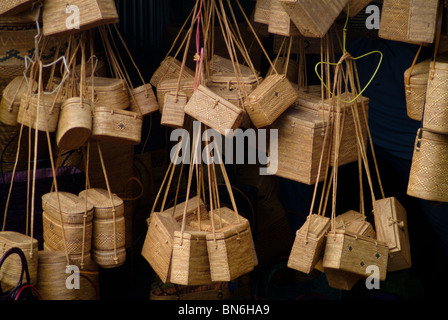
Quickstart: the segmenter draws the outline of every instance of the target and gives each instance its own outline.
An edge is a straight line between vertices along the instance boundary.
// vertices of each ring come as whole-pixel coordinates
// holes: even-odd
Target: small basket
[[[200,84],[197,89],[192,95],[184,109],[186,114],[187,114],[211,128],[216,130],[224,136],[228,134],[227,130],[232,132],[239,127],[243,119],[243,110],[219,96],[208,88]]]
[[[57,98],[57,94],[48,95],[46,94],[41,94],[40,103],[39,102],[39,94],[26,94],[22,97],[17,118],[17,122],[27,127],[41,131],[55,132],[57,128],[60,113],[61,101]],[[37,117],[37,110],[39,106],[39,117],[38,123],[36,123]]]
[[[176,94],[176,93],[185,95],[189,100],[192,95],[194,91],[194,78],[185,79],[181,79],[178,87],[178,78],[173,78],[171,79],[167,79],[160,82],[157,88],[157,98],[159,102],[160,113],[163,114],[164,105],[165,101],[165,95],[170,94]]]
[[[269,24],[270,8],[271,0],[256,0],[256,2],[254,12],[254,21],[258,23],[267,24],[265,25]]]
[[[66,150],[73,150],[78,149],[86,143],[90,137],[92,130],[92,109],[89,101],[85,99],[81,102],[81,98],[77,97],[66,99],[62,104],[56,134],[56,142],[59,149]]]
[[[121,79],[104,77],[94,77],[93,79],[90,77],[86,79],[86,99],[92,102],[92,90],[93,88],[94,100],[94,108],[101,107],[106,107],[118,110],[123,110],[127,109],[130,105],[130,100],[128,88],[125,80]]]
[[[0,122],[1,122],[7,125],[14,126],[18,124],[17,119],[21,100],[24,94],[26,94],[29,90],[29,86],[25,80],[24,76],[18,76],[13,79],[5,88],[2,95],[0,105]],[[37,84],[33,82],[33,92],[37,88]]]
[[[71,0],[69,4],[64,0],[45,0],[45,4],[43,7],[42,19],[43,25],[43,32],[44,36],[57,35],[65,35],[95,28],[102,25],[109,24],[118,23],[119,17],[114,0]],[[77,12],[79,13],[79,24],[69,29],[67,21],[70,17],[69,13],[73,14]],[[70,6],[76,7],[76,9],[71,9]]]
[[[274,34],[287,37],[294,36],[299,36],[300,32],[292,21],[291,18],[285,10],[279,0],[271,0],[269,16],[268,28],[268,32]]]
[[[160,65],[154,73],[150,80],[150,84],[156,88],[158,88],[158,86],[162,81],[170,79],[179,79],[182,63],[174,57],[168,56],[162,61]],[[185,79],[189,79],[194,78],[195,72],[187,67],[185,65],[183,71],[181,78]]]
[[[182,128],[184,124],[185,118],[185,113],[184,108],[188,101],[188,97],[182,93],[174,94],[176,93],[169,93],[164,95],[164,106],[162,115],[161,120],[162,125],[174,128]]]
[[[124,110],[117,110],[107,107],[95,107],[93,114],[93,124],[91,137],[93,140],[111,142],[116,142],[120,144],[137,145],[141,142],[142,121],[142,116],[135,112]]]
[[[433,201],[448,202],[448,173],[446,169],[448,166],[448,135],[435,133],[425,129],[419,129],[416,138],[410,173],[407,191],[407,194],[414,197]]]
[[[131,97],[130,100],[131,103],[130,110],[135,112],[140,113],[144,116],[150,114],[154,112],[159,111],[159,105],[151,84],[146,84],[139,87],[132,89],[130,93]]]

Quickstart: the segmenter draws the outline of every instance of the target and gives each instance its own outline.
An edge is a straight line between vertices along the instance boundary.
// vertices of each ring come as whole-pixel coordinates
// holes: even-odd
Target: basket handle
[[[435,67],[436,59],[438,52],[440,44],[443,15],[443,4],[439,3],[438,17],[437,18],[436,36],[434,48],[434,55],[433,60],[431,64],[430,75],[429,79],[432,80],[434,77],[435,71]]]

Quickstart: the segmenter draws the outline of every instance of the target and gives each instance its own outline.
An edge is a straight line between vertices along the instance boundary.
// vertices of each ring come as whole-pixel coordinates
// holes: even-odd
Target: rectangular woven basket
[[[43,1],[44,0],[3,0],[0,4],[0,15],[14,15],[18,13],[22,12],[32,7],[34,5],[32,4],[37,4]]]

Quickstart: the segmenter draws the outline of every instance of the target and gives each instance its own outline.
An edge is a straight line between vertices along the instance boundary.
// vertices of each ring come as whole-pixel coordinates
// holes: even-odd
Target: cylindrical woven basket
[[[6,87],[3,91],[0,103],[0,122],[1,122],[7,125],[14,126],[18,124],[17,119],[21,100],[24,94],[28,92],[29,86],[25,80],[24,76],[18,76],[13,79]],[[34,82],[33,91],[37,88],[37,84]]]
[[[43,250],[38,253],[39,258],[38,263],[38,274],[36,286],[42,296],[43,300],[74,300],[76,297],[76,290],[70,289],[67,288],[66,283],[67,277],[70,275],[66,273],[67,260],[65,252],[59,251],[55,251]]]
[[[131,92],[132,97],[130,98],[131,104],[130,110],[135,112],[140,113],[144,116],[150,114],[154,112],[159,111],[159,105],[153,90],[151,84],[146,84],[139,87],[133,89]]]
[[[125,80],[121,79],[112,78],[104,77],[96,77],[92,80],[89,76],[86,80],[86,98],[90,101],[92,101],[92,87],[94,94],[94,108],[101,107],[106,107],[119,110],[124,110],[128,108],[130,104],[130,100],[128,88]]]
[[[40,102],[39,104],[38,94],[33,94],[29,95],[27,94],[22,97],[17,118],[17,122],[27,127],[41,131],[55,132],[56,131],[59,118],[61,104],[56,94],[51,95],[41,94]],[[39,106],[39,121],[36,125],[37,113],[37,109]]]
[[[123,265],[126,259],[126,248],[122,247],[118,248],[116,252],[116,257],[115,254],[115,250],[109,250],[107,251],[103,250],[99,250],[93,249],[92,252],[93,258],[95,262],[103,268],[115,268]]]
[[[106,107],[95,107],[94,111],[93,120],[92,139],[100,141],[115,142],[122,144],[138,145],[141,141],[142,121],[142,116],[135,112],[124,110],[116,110]]]
[[[448,135],[438,134],[421,128],[417,134],[410,174],[407,192],[408,195],[419,198],[434,201],[448,202]]]
[[[124,201],[116,194],[112,193],[112,199],[110,199],[107,189],[97,188],[91,188],[93,189],[84,190],[79,193],[79,197],[85,199],[87,196],[87,201],[93,205],[94,209],[94,219],[112,219],[112,202],[115,209],[115,216],[119,217],[123,216],[124,212]]]
[[[423,113],[423,128],[436,132],[443,133],[448,133],[448,93],[447,89],[448,73],[448,54],[443,54],[436,58],[434,69],[430,66],[426,97],[426,102]]]
[[[411,67],[405,71],[404,75],[405,87],[406,100],[407,108],[407,114],[410,118],[418,121],[422,121],[423,109],[427,90],[428,78],[428,73],[431,60],[428,59],[417,64],[413,67]]]
[[[77,97],[66,99],[62,104],[56,134],[56,141],[58,147],[64,150],[74,150],[83,146],[90,137],[92,129],[92,109],[90,103],[85,99],[81,104],[81,98]]]

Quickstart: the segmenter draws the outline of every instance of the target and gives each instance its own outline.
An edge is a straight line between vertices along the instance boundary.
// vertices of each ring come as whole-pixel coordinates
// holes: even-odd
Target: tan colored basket
[[[163,60],[158,68],[154,73],[150,80],[150,84],[156,88],[158,88],[158,86],[162,81],[170,79],[179,79],[180,71],[181,71],[182,63],[174,57],[168,56]],[[194,71],[185,66],[184,67],[182,75],[182,79],[189,79],[194,78],[195,74]]]
[[[30,275],[30,281],[32,285],[35,285],[37,281],[38,263],[38,241],[35,239],[20,233],[13,231],[0,231],[0,257],[4,255],[9,249],[16,247],[20,248],[23,252],[26,258]],[[20,258],[15,255],[8,258],[4,263],[0,271],[0,280],[3,290],[8,290],[9,287],[15,287],[19,281],[20,274],[22,269],[22,264]]]
[[[107,190],[100,188],[92,188],[90,189],[84,190],[79,193],[79,197],[84,199],[87,197],[88,202],[89,202],[93,205],[94,209],[93,215],[94,215],[93,219],[111,219],[113,216],[112,207],[112,203],[115,210],[115,217],[120,217],[124,215],[124,202],[118,195],[113,193],[111,199]]]
[[[300,32],[292,21],[291,18],[285,10],[279,0],[271,0],[269,16],[268,28],[268,32],[271,33],[287,37],[294,36],[299,36]]]
[[[349,1],[347,0],[279,0],[295,25],[303,36],[314,38],[323,38]]]
[[[271,0],[256,0],[256,2],[254,12],[254,21],[258,23],[267,24],[269,24],[269,20],[270,10]]]
[[[159,104],[160,111],[163,115],[163,111],[165,100],[165,94],[173,94],[180,93],[187,96],[187,100],[192,96],[194,89],[194,78],[185,79],[181,79],[178,89],[178,78],[173,78],[171,79],[167,79],[160,82],[157,88],[157,97]]]
[[[370,275],[370,272],[366,272],[366,268],[371,265],[378,267],[379,274],[374,274],[371,276],[378,276],[379,280],[386,280],[388,262],[389,248],[386,243],[379,240],[342,230],[330,230],[327,235],[326,244],[322,264],[325,269],[335,269],[351,273],[365,278]]]
[[[126,259],[126,247],[120,247],[115,251],[114,249],[106,251],[107,250],[100,250],[92,249],[92,255],[95,262],[100,266],[107,269],[114,268],[121,266],[125,263]]]
[[[330,227],[330,218],[320,215],[312,214],[301,228],[297,230],[294,242],[289,257],[287,266],[291,268],[307,274],[314,270],[315,267],[318,262],[323,256],[323,250],[325,246],[326,234]]]
[[[58,147],[63,150],[74,150],[83,146],[89,140],[92,130],[92,109],[89,101],[85,99],[81,103],[81,98],[77,97],[66,99],[62,104],[56,134],[56,142]]]
[[[412,119],[419,121],[423,120],[422,119],[426,96],[428,80],[429,76],[429,70],[431,61],[432,60],[428,59],[416,64],[405,71],[404,75],[405,87],[406,99],[407,111],[407,115]]]
[[[69,4],[70,5],[79,7],[79,26],[75,29],[67,28],[67,20],[70,16],[67,12],[67,1],[63,0],[46,0],[43,9],[42,17],[43,25],[43,33],[45,36],[56,35],[66,35],[70,33],[74,33],[94,28],[102,25],[109,24],[118,23],[119,17],[114,0],[71,0]],[[69,13],[73,14],[72,9]]]
[[[256,128],[259,128],[267,126],[271,124],[298,99],[297,93],[285,75],[274,74],[265,78],[262,83],[258,85],[256,89],[249,94],[245,102],[245,109],[248,113],[252,122]]]
[[[185,113],[189,115],[209,127],[216,130],[224,136],[228,134],[227,130],[230,130],[231,133],[240,126],[243,118],[243,110],[219,96],[208,88],[200,84],[197,89],[193,94],[187,103],[184,109]]]
[[[135,112],[124,110],[117,110],[106,107],[95,107],[93,117],[92,139],[99,141],[116,142],[122,144],[138,145],[141,141],[142,121],[142,116]]]
[[[123,110],[127,109],[130,105],[130,100],[128,88],[125,80],[121,79],[104,77],[94,77],[93,79],[90,77],[86,79],[86,99],[92,102],[92,90],[93,88],[94,100],[94,108],[101,107],[106,107],[119,110]]]
[[[356,234],[376,239],[376,232],[372,224],[366,220],[366,216],[358,212],[353,210],[348,211],[335,217],[335,226],[337,230],[344,230]]]
[[[383,3],[380,22],[380,28],[378,34],[380,38],[397,41],[413,43],[433,43],[436,33],[438,6],[440,1],[436,0],[384,0]]]
[[[164,104],[163,111],[161,119],[161,124],[165,126],[176,128],[182,128],[184,124],[185,118],[185,113],[184,109],[186,104],[187,104],[188,98],[185,94],[181,93],[177,94],[173,93],[168,93],[164,95]]]
[[[407,194],[419,198],[434,201],[448,202],[448,195],[447,182],[448,176],[445,169],[448,165],[448,135],[431,132],[425,129],[420,129],[417,133],[408,185]]]
[[[397,199],[393,197],[375,200],[374,209],[375,224],[377,231],[377,236],[378,240],[386,242],[388,244],[390,252],[389,254],[388,271],[391,272],[410,268],[412,265],[410,245],[407,218],[407,213],[404,207],[399,203]]]
[[[17,122],[27,127],[41,131],[55,132],[57,128],[59,118],[61,103],[56,94],[51,95],[41,94],[40,103],[38,94],[26,94],[22,97],[17,118]],[[39,106],[39,117],[38,123],[36,123],[37,117],[37,110]]]
[[[42,250],[38,252],[38,270],[36,287],[42,296],[43,300],[75,300],[76,296],[76,290],[68,289],[67,290],[66,281],[69,274],[66,274],[67,259],[65,253],[61,251],[56,251]]]
[[[351,273],[339,270],[333,269],[327,268],[329,269],[324,269],[324,272],[326,276],[329,286],[333,288],[341,290],[350,291],[354,286],[361,278],[361,277]]]
[[[426,96],[426,101],[423,113],[423,127],[431,131],[445,134],[448,133],[448,94],[446,90],[446,84],[448,80],[448,53],[440,55],[436,58],[435,65],[430,67]]]
[[[131,103],[130,110],[135,112],[140,113],[144,116],[150,114],[154,112],[159,111],[160,108],[152,87],[151,84],[146,84],[139,87],[132,89],[131,93],[131,97],[130,99]]]
[[[37,4],[43,0],[3,0],[1,4],[0,5],[0,15],[14,15],[21,12],[31,8],[32,6]]]
[[[220,56],[221,55],[214,54],[211,59],[209,66],[213,76],[213,73],[230,74],[235,74],[235,67],[231,59]],[[245,77],[258,76],[259,72],[250,68],[249,66],[239,63],[236,67],[240,76]]]
[[[142,250],[141,254],[146,259],[160,279],[165,283],[170,282],[171,263],[174,237],[174,232],[182,230],[178,219],[181,219],[185,208],[185,202],[183,202],[162,212],[154,212],[148,219],[148,228]],[[197,197],[194,197],[188,200],[186,213],[187,217],[197,211]],[[202,199],[199,205],[203,205]]]
[[[372,0],[349,0],[348,2],[348,6],[345,6],[344,8],[344,12],[345,12],[349,11],[349,15],[350,17],[354,17],[360,13],[368,4],[372,2]]]
[[[18,124],[17,119],[18,114],[21,100],[24,94],[28,92],[29,86],[23,76],[16,77],[10,82],[8,84],[3,91],[0,103],[0,122],[1,122],[7,125],[14,126]],[[34,82],[33,90],[34,92],[38,85]]]

